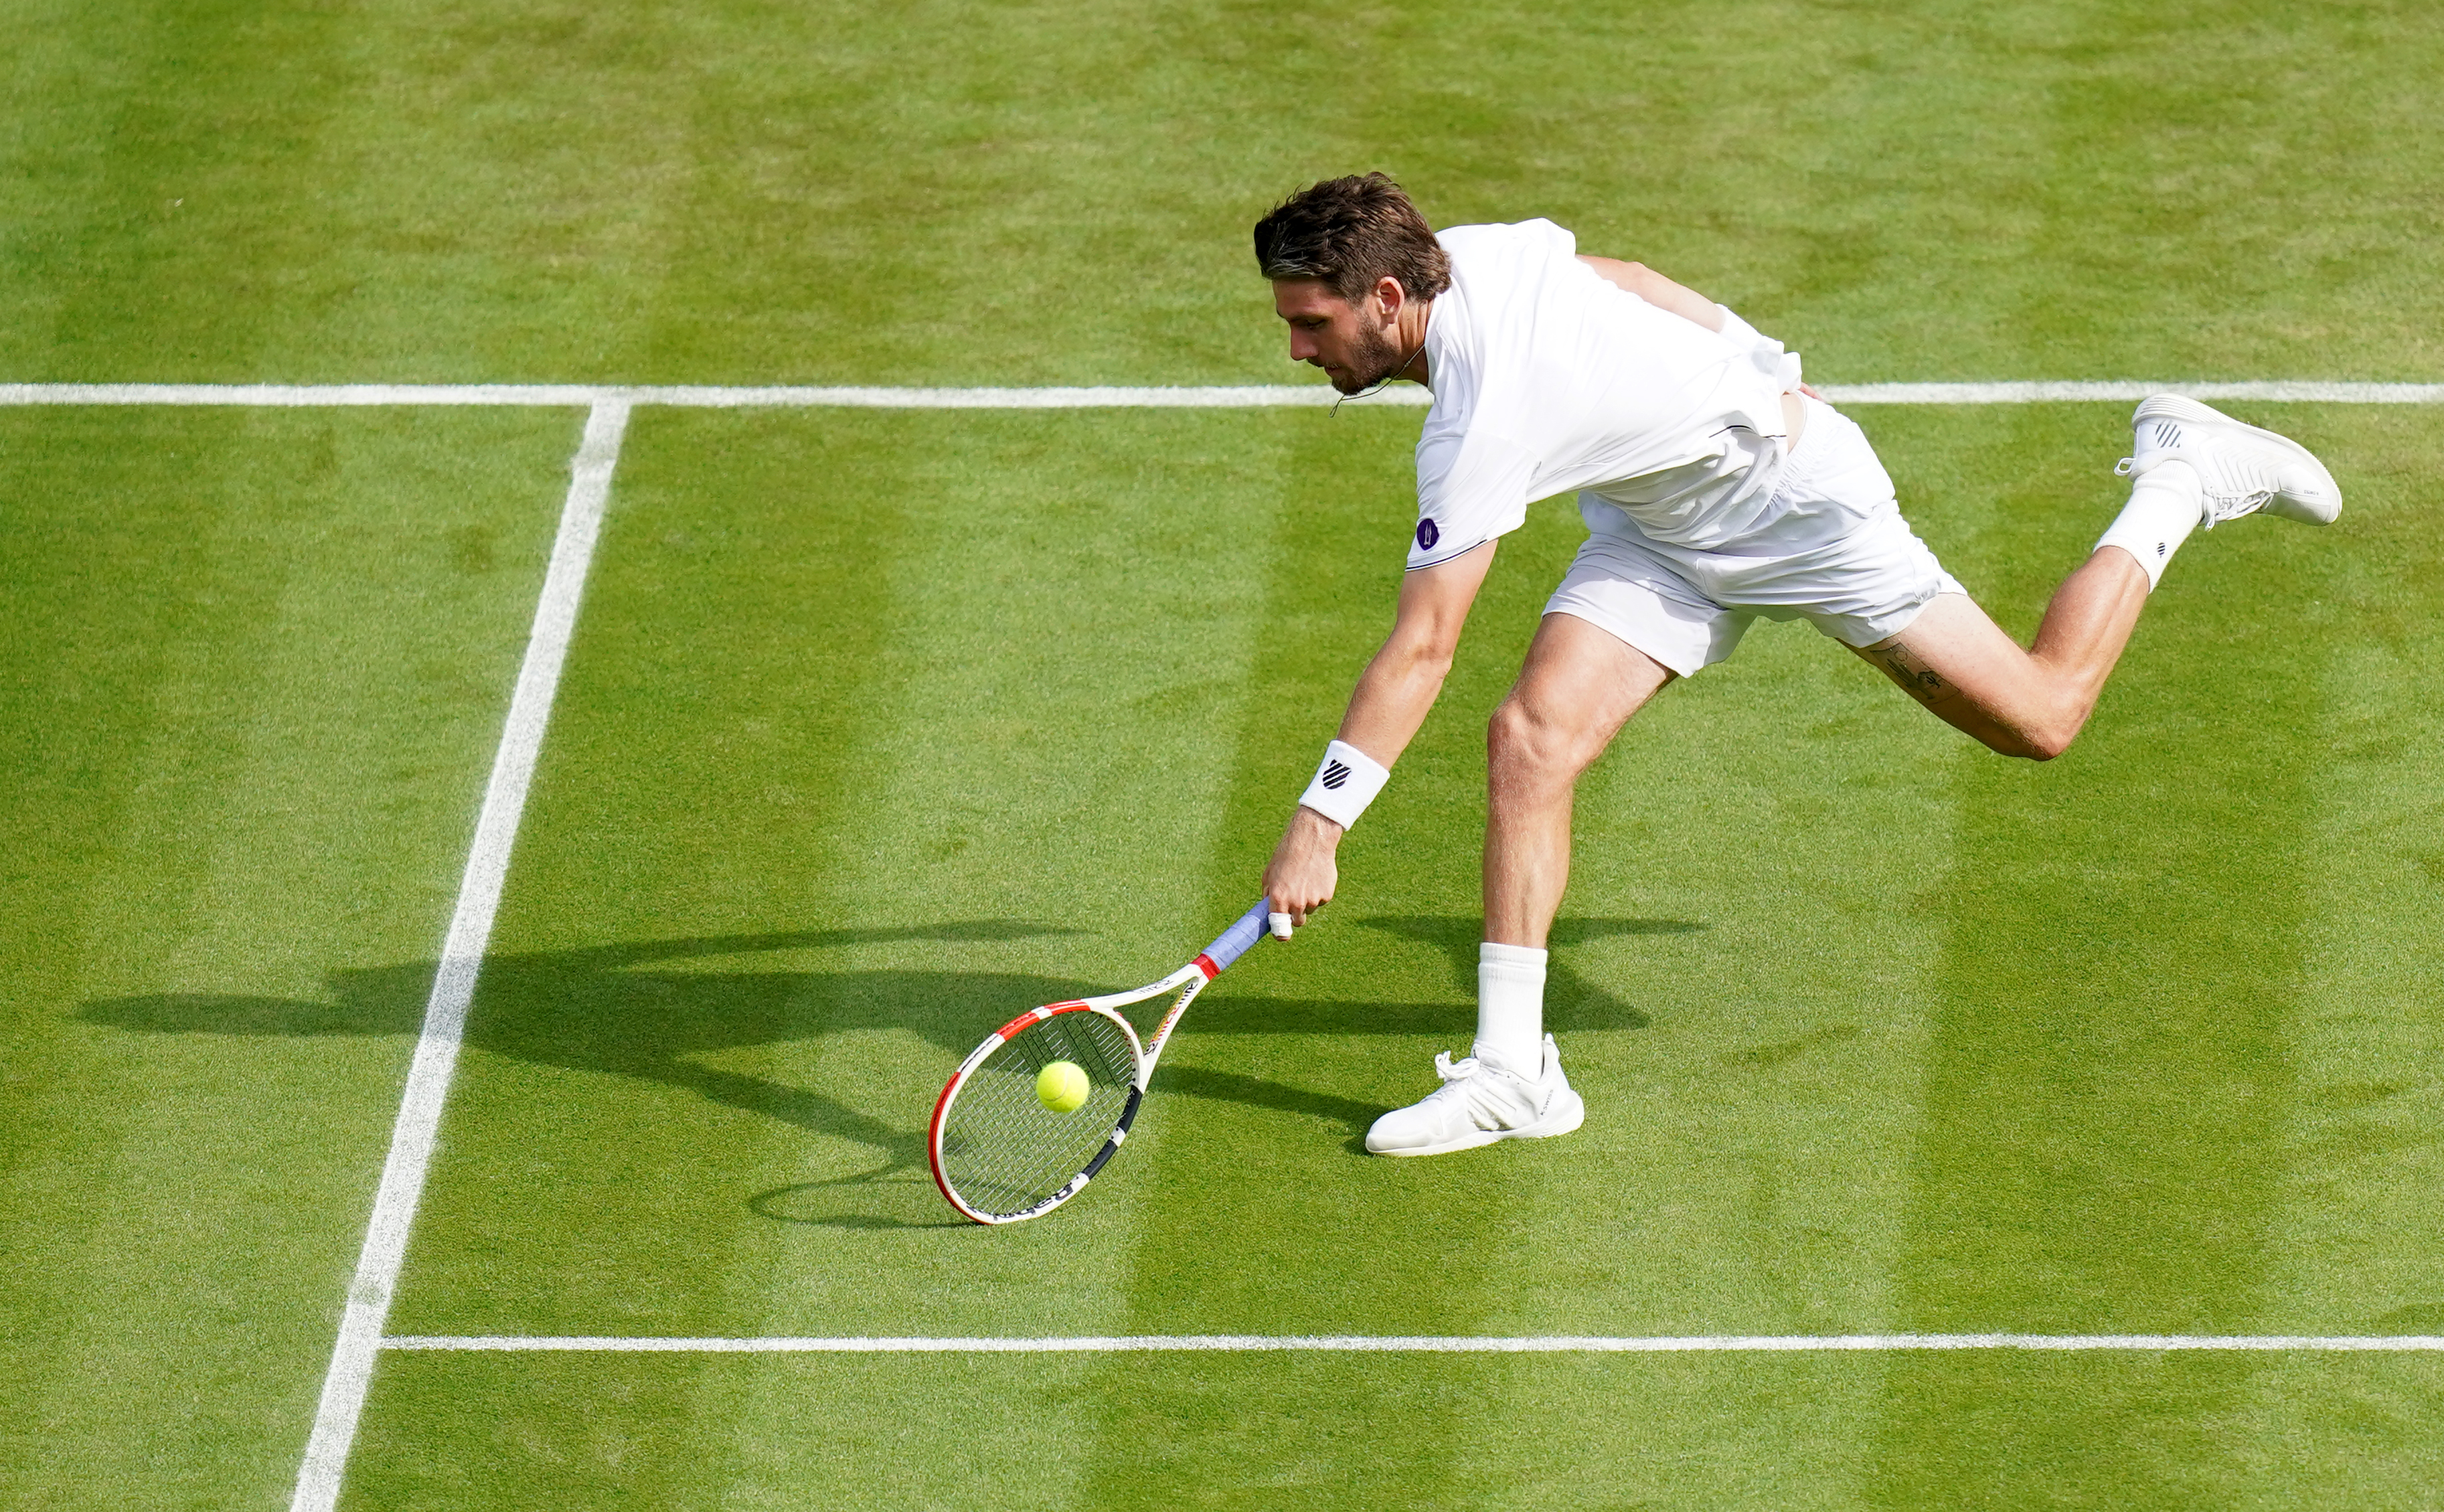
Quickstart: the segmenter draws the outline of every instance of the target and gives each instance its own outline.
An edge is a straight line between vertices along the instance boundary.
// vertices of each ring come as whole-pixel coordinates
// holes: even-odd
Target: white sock
[[[2186,462],[2170,459],[2149,470],[2134,483],[2131,496],[2125,507],[2096,544],[2098,548],[2115,544],[2132,553],[2146,573],[2152,589],[2157,584],[2172,556],[2203,517],[2202,486],[2194,470]]]
[[[1543,993],[1546,973],[1547,950],[1487,943],[1480,945],[1478,1026],[1473,1053],[1490,1055],[1509,1068],[1532,1078],[1542,1071]]]

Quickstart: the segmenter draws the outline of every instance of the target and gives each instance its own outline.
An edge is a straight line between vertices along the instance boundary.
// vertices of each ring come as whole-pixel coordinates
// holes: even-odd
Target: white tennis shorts
[[[1601,627],[1679,674],[1688,675],[1731,655],[1752,618],[1809,618],[1824,635],[1861,648],[1900,634],[1939,593],[1965,593],[1900,517],[1892,482],[1858,425],[1833,409],[1811,398],[1800,445],[1790,453],[1763,526],[1707,551],[1657,542],[1643,535],[1621,510],[1593,493],[1581,494],[1581,512],[1591,531],[1545,612],[1569,614]]]

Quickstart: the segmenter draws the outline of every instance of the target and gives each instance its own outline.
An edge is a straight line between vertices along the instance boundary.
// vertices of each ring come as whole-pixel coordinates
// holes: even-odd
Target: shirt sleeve
[[[1523,526],[1536,467],[1536,456],[1524,447],[1478,428],[1462,435],[1429,437],[1417,449],[1419,512],[1407,561],[1408,571],[1437,565]]]

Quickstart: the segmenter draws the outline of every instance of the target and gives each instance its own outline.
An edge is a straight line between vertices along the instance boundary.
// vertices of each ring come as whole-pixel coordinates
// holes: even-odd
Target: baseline
[[[1432,402],[1429,392],[1409,384],[1361,399],[1346,399],[1323,384],[1150,387],[938,387],[475,385],[363,384],[312,385],[132,383],[0,383],[0,406],[83,405],[240,406],[282,407],[454,406],[771,408],[971,409],[1245,408],[1349,404],[1420,408]],[[1922,405],[2134,401],[2157,393],[2176,393],[2193,398],[2362,404],[2444,404],[2444,384],[2286,380],[2246,382],[2040,380],[2002,382],[1904,382],[1822,386],[1820,392],[1832,403]]]
[[[1765,1353],[1988,1350],[2015,1351],[2444,1352],[2444,1336],[2274,1336],[2027,1335],[1995,1333],[1797,1336],[1604,1337],[1595,1336],[1137,1336],[1062,1337],[729,1337],[410,1336],[383,1338],[381,1347],[391,1351],[881,1354],[972,1353],[1295,1352],[1415,1353]]]
[[[328,1512],[335,1507],[428,1170],[472,1000],[577,613],[629,415],[629,405],[613,399],[594,404],[587,418],[528,640],[484,797],[368,1226],[292,1500],[292,1512]]]

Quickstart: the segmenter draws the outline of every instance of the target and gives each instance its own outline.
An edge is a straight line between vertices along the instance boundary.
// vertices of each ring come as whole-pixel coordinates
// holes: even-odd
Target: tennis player
[[[2323,526],[2341,507],[2335,480],[2304,447],[2175,395],[2148,397],[2135,412],[2130,497],[2088,558],[2054,593],[2030,649],[2015,644],[1940,564],[1898,510],[1893,484],[1860,428],[1802,384],[1799,359],[1721,305],[1636,263],[1579,254],[1572,233],[1544,219],[1434,230],[1392,179],[1374,174],[1322,182],[1291,195],[1254,227],[1254,249],[1296,360],[1320,367],[1342,395],[1405,379],[1433,392],[1416,452],[1417,508],[1393,631],[1360,677],[1342,723],[1268,866],[1264,886],[1281,933],[1334,897],[1338,842],[1379,792],[1436,698],[1500,537],[1521,526],[1529,501],[1574,490],[1589,534],[1548,603],[1517,681],[1491,718],[1478,1021],[1471,1056],[1436,1055],[1437,1090],[1375,1122],[1365,1143],[1376,1153],[1416,1156],[1574,1131],[1584,1114],[1542,1022],[1547,932],[1566,886],[1574,782],[1657,691],[1730,655],[1752,618],[1803,618],[1878,667],[1938,717],[2006,756],[2050,760],[2079,734],[2167,563],[2192,531],[2259,512]]]

